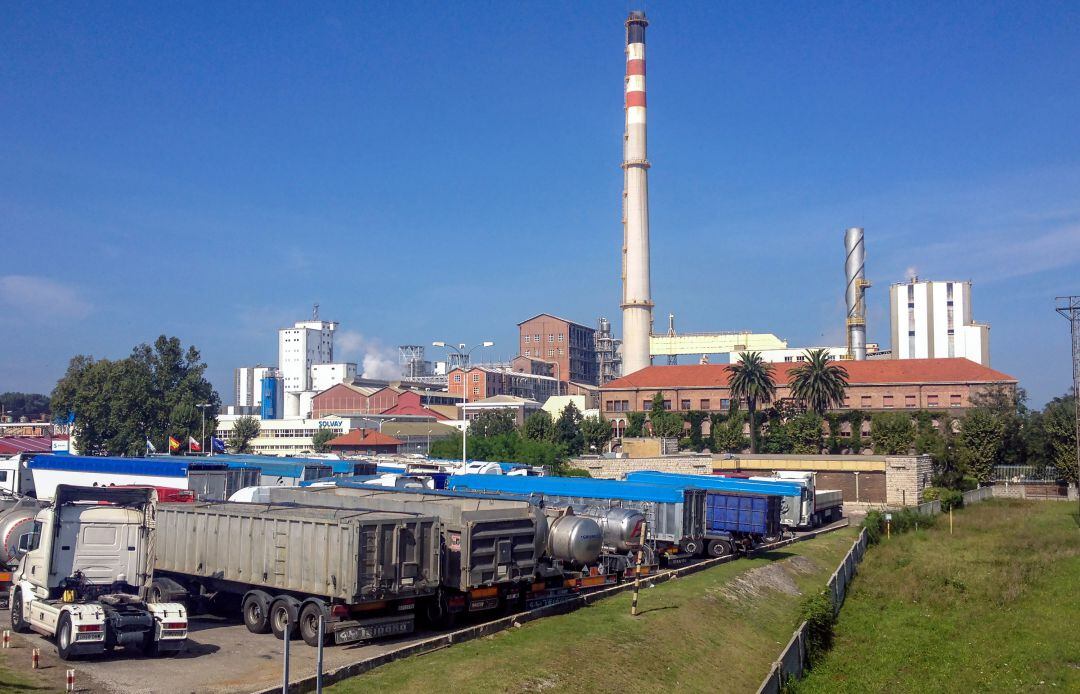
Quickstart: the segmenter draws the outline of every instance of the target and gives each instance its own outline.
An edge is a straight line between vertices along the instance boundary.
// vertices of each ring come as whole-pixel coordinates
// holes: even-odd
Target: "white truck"
[[[152,488],[100,488],[58,485],[52,505],[38,512],[32,531],[24,535],[19,548],[22,554],[14,574],[10,597],[11,630],[18,632],[34,631],[55,639],[60,659],[68,660],[83,655],[107,652],[118,646],[152,655],[180,652],[186,643],[188,623],[185,606],[178,603],[148,603],[144,599],[152,579],[152,555],[155,531],[156,493]]]
[[[843,518],[843,496],[841,490],[821,490],[816,488],[816,476],[814,472],[806,471],[776,471],[773,476],[758,476],[750,477],[751,480],[793,482],[801,485],[805,491],[799,504],[792,504],[793,517],[781,519],[783,523],[792,527],[816,528]]]

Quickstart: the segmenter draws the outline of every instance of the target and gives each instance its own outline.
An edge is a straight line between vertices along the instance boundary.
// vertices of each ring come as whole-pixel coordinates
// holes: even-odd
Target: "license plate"
[[[335,632],[335,643],[340,644],[361,640],[378,638],[409,633],[413,630],[413,623],[409,621],[387,623],[363,626],[349,627]]]
[[[499,603],[498,598],[490,598],[492,599],[477,600],[470,602],[470,611],[478,611],[496,608]]]

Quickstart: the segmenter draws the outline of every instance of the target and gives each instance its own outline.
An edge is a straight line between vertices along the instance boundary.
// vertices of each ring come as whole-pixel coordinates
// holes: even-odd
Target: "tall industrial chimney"
[[[645,31],[648,24],[643,11],[632,11],[625,23],[626,29],[625,121],[623,170],[624,174],[623,209],[624,240],[623,245],[623,294],[621,307],[623,312],[623,374],[630,374],[650,365],[650,336],[652,325],[652,304],[650,289],[649,230],[647,173],[649,166],[646,153]]]
[[[846,322],[848,355],[848,359],[861,360],[866,359],[866,336],[865,289],[871,285],[865,278],[865,260],[864,233],[862,228],[853,227],[846,230],[845,237],[846,258],[845,262],[847,318]]]

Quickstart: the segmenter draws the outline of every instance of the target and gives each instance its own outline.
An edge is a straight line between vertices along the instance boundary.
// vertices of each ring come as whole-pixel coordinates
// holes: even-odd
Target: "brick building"
[[[329,441],[326,445],[331,451],[340,455],[353,455],[398,454],[403,442],[396,438],[377,431],[361,429],[354,429]]]
[[[461,398],[446,392],[409,389],[391,386],[358,386],[346,383],[339,383],[315,395],[312,401],[312,418],[316,419],[331,415],[346,416],[358,416],[378,414],[412,415],[431,417],[437,420],[456,418],[455,402]]]
[[[543,313],[519,323],[519,356],[557,364],[554,375],[563,382],[572,381],[595,385],[598,380],[598,366],[595,343],[595,329],[578,323]]]
[[[464,377],[466,392],[466,400],[470,402],[501,395],[505,395],[543,402],[549,397],[557,394],[558,382],[554,377],[514,370],[510,368],[473,367],[464,372],[459,368],[453,369],[448,375],[448,390],[454,401],[460,403],[462,396],[462,381]]]
[[[848,372],[848,386],[844,404],[839,410],[854,409],[869,411],[918,410],[963,411],[972,405],[972,396],[996,387],[1003,387],[1014,394],[1017,383],[1015,378],[963,358],[846,361],[841,364]],[[626,413],[633,411],[649,411],[653,395],[662,391],[666,409],[677,411],[699,410],[709,412],[721,412],[730,409],[729,365],[687,365],[683,366],[651,366],[600,387],[601,406],[604,416],[614,422],[617,432],[626,427]],[[777,388],[776,399],[790,398],[789,374],[799,363],[775,363],[773,375]]]

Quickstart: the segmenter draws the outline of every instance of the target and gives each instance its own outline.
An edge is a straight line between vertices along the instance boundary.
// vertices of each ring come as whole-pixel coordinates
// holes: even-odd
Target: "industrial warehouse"
[[[970,182],[1007,138],[971,112],[951,131],[950,109],[993,101],[937,76],[937,44],[964,45],[978,66],[991,61],[975,39],[1008,46],[1010,62],[1027,66],[1023,50],[949,8],[849,8],[833,34],[832,8],[719,8],[701,4],[619,14],[582,4],[540,10],[560,28],[536,33],[537,8],[403,7],[364,4],[244,13],[234,8],[144,8],[118,22],[110,5],[50,20],[51,8],[13,8],[15,76],[31,62],[38,78],[14,85],[16,122],[35,114],[23,92],[86,114],[86,129],[36,113],[58,149],[34,149],[38,135],[19,129],[10,199],[14,229],[40,216],[56,234],[54,279],[19,236],[11,255],[33,269],[0,276],[0,310],[15,320],[13,384],[33,370],[56,379],[51,389],[0,394],[0,681],[15,691],[298,693],[381,691],[860,691],[1077,689],[1076,665],[1061,649],[1078,614],[1067,595],[1078,567],[1073,516],[1080,493],[1080,296],[1053,299],[1072,331],[1072,391],[1061,394],[1060,347],[1015,308],[1075,270],[1070,213],[1050,196],[1012,215]],[[1038,11],[1020,7],[1021,25],[1046,42]],[[991,134],[977,155],[955,151],[976,129]],[[942,39],[915,41],[935,15]],[[1020,152],[1069,151],[1017,141]],[[78,181],[93,169],[93,191],[56,177]],[[744,123],[773,133],[758,141]]]

